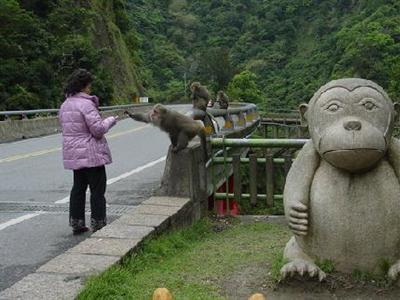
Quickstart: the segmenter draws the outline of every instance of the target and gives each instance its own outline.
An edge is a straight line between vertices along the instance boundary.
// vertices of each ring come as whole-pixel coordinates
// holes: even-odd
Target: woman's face
[[[89,83],[86,87],[82,89],[82,93],[83,92],[89,95],[91,94],[91,83]]]

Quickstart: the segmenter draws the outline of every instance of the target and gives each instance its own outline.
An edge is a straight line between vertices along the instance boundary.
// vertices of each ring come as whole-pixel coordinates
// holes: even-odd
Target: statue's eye
[[[326,108],[327,111],[332,112],[338,112],[336,111],[340,110],[341,106],[337,103],[333,103],[329,104]]]
[[[363,107],[364,106],[366,110],[371,111],[372,111],[378,108],[378,106],[374,103],[371,101],[365,101],[367,102],[363,103]]]

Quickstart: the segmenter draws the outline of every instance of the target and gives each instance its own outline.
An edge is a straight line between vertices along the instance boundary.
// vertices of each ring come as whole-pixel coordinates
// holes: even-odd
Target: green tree
[[[199,75],[202,81],[207,81],[212,83],[212,87],[214,91],[220,90],[224,90],[235,74],[237,69],[232,65],[230,57],[229,50],[222,48],[213,48],[203,53],[200,58],[200,62]]]
[[[392,95],[399,97],[400,91],[395,83],[400,78],[395,78],[397,70],[400,68],[400,61],[399,57],[400,49],[399,39],[400,35],[400,17],[397,10],[389,6],[381,6],[376,12],[349,27],[345,27],[337,33],[337,44],[338,48],[341,52],[341,56],[334,69],[334,77],[354,76],[374,80],[385,88],[388,88]]]
[[[263,99],[262,93],[258,86],[258,81],[257,76],[253,73],[249,71],[244,71],[239,74],[235,75],[232,80],[229,84],[227,92],[230,98],[236,101],[258,103],[262,103]]]

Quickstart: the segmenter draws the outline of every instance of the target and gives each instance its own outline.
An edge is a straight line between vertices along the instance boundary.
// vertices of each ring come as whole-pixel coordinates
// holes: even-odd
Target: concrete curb
[[[9,288],[0,293],[0,300],[23,299],[41,300],[58,299],[74,299],[82,288],[87,277],[104,271],[113,265],[119,263],[123,257],[136,250],[144,240],[166,230],[191,223],[196,218],[195,205],[189,198],[163,197],[151,197],[130,210],[115,221],[93,234],[88,238],[69,250],[44,264],[34,273],[27,276]]]

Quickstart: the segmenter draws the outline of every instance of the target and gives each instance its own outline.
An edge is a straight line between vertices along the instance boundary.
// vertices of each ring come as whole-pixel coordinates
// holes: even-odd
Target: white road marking
[[[0,159],[0,163],[9,162],[16,161],[14,160],[19,160],[24,158],[28,158],[42,155],[54,152],[60,151],[61,149],[61,147],[57,147],[55,148],[54,148],[42,150],[37,151],[25,154],[22,154],[4,158],[5,159]]]
[[[24,154],[20,154],[0,159],[0,163],[10,162],[26,158],[34,157],[38,156],[59,151],[63,148],[60,147],[54,147],[56,148],[45,149],[29,153]],[[145,125],[143,126],[131,129],[116,133],[106,135],[106,138],[111,139],[141,130],[150,126],[151,125]]]
[[[148,125],[140,126],[140,127],[128,130],[117,133],[110,134],[106,135],[106,138],[110,139],[124,135],[141,130],[145,128],[150,127],[149,123]]]
[[[68,196],[60,200],[58,200],[53,203],[57,204],[64,204],[69,202],[69,200],[70,196]]]
[[[24,215],[20,217],[12,219],[4,223],[0,224],[0,231],[10,226],[15,225],[24,221],[35,217],[39,215],[43,214],[43,212],[35,212],[37,213],[33,213],[25,215]]]
[[[132,175],[140,172],[157,164],[161,162],[166,160],[166,156],[163,156],[163,157],[136,168],[128,172],[122,174],[116,177],[107,180],[107,185],[111,185],[112,184],[128,177]],[[55,204],[64,204],[69,202],[69,196],[66,197],[60,200],[55,201]]]

